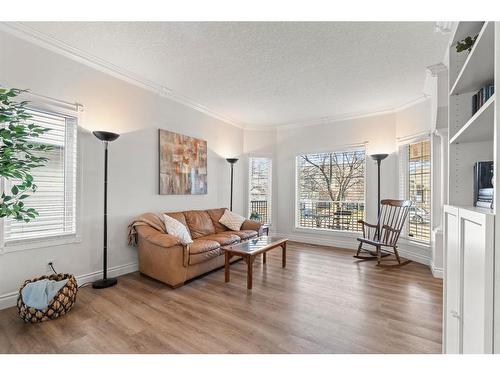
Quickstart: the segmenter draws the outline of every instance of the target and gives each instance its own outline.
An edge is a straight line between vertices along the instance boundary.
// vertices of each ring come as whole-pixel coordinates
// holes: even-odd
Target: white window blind
[[[52,150],[43,154],[49,159],[45,166],[33,169],[32,174],[35,183],[38,187],[35,193],[24,201],[26,206],[38,210],[39,216],[28,223],[9,219],[4,220],[4,241],[11,241],[56,236],[76,233],[76,187],[77,149],[76,145],[77,135],[77,118],[63,114],[53,113],[33,109],[28,112],[32,117],[31,122],[49,129],[49,131],[39,137],[33,139],[33,141],[54,146]],[[8,189],[17,182],[6,183]]]
[[[249,212],[252,217],[263,223],[271,223],[271,204],[272,186],[271,182],[272,170],[272,159],[264,157],[249,157]]]
[[[399,199],[408,199],[408,145],[400,145],[398,149],[399,175]],[[402,236],[406,238],[408,235],[408,227],[409,226],[405,225],[402,230]]]
[[[431,205],[431,154],[430,141],[427,137],[426,139],[399,146],[399,195],[401,199],[408,199],[412,201],[412,204],[403,233],[404,236],[412,240],[426,243],[430,243]]]

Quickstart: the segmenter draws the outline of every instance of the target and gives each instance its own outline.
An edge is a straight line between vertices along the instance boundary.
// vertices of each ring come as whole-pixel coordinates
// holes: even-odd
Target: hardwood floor
[[[26,324],[17,318],[15,307],[0,311],[0,353],[441,353],[442,281],[433,278],[429,269],[425,266],[415,263],[396,269],[376,268],[373,262],[354,261],[352,251],[289,242],[286,269],[281,269],[281,252],[279,248],[268,253],[266,266],[257,259],[254,264],[253,291],[246,290],[246,265],[242,262],[231,265],[231,283],[224,283],[224,270],[220,269],[193,281],[178,289],[173,289],[137,273],[121,276],[116,287],[102,290],[95,290],[90,287],[80,289],[75,307],[66,317],[36,325]]]

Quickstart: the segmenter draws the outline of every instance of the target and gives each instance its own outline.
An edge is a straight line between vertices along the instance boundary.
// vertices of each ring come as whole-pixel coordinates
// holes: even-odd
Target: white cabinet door
[[[493,244],[494,228],[493,216],[464,209],[459,209],[460,223],[460,234],[461,250],[463,255],[462,314],[462,352],[474,354],[492,353],[493,333],[493,265],[494,259],[493,254],[494,248]]]
[[[492,353],[493,347],[493,303],[494,281],[493,273],[494,269],[494,215],[476,210],[451,206],[444,207],[445,250],[444,299],[443,322],[443,351],[450,354],[459,353]]]
[[[461,352],[461,324],[459,315],[461,310],[461,258],[459,241],[460,237],[459,230],[459,212],[458,208],[451,206],[444,206],[444,234],[445,238],[444,269],[444,293],[443,326],[443,352],[450,354],[456,354]]]

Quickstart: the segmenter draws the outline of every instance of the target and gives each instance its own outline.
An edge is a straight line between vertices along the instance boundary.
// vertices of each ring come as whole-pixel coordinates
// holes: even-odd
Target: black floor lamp
[[[118,138],[119,134],[103,131],[94,131],[93,134],[104,143],[104,219],[103,252],[103,278],[92,283],[93,288],[100,289],[110,287],[118,283],[116,278],[107,278],[107,185],[108,163],[108,144]]]
[[[377,192],[378,190],[377,199],[377,220],[379,219],[380,215],[380,204],[381,200],[380,193],[380,173],[381,161],[388,157],[388,154],[372,154],[374,155],[370,155],[372,159],[376,161],[377,163],[378,172],[377,185]],[[377,231],[378,235],[379,238],[381,236],[380,235],[379,231]]]
[[[226,158],[226,160],[231,166],[231,170],[230,189],[230,211],[232,211],[233,195],[233,170],[234,164],[239,160],[236,158]]]

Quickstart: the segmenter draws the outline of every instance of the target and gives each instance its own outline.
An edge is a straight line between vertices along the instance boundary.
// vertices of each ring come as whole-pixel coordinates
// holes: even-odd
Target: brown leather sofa
[[[224,266],[224,253],[220,246],[228,245],[249,239],[262,234],[261,224],[251,220],[246,220],[239,231],[232,231],[218,222],[224,212],[225,208],[215,209],[164,213],[186,225],[194,242],[184,247],[175,236],[163,233],[149,225],[136,226],[139,257],[139,268],[140,272],[174,287],[179,287],[186,281],[220,267]],[[164,223],[154,214],[147,214],[152,221],[153,216],[158,226],[162,225],[164,230]]]

